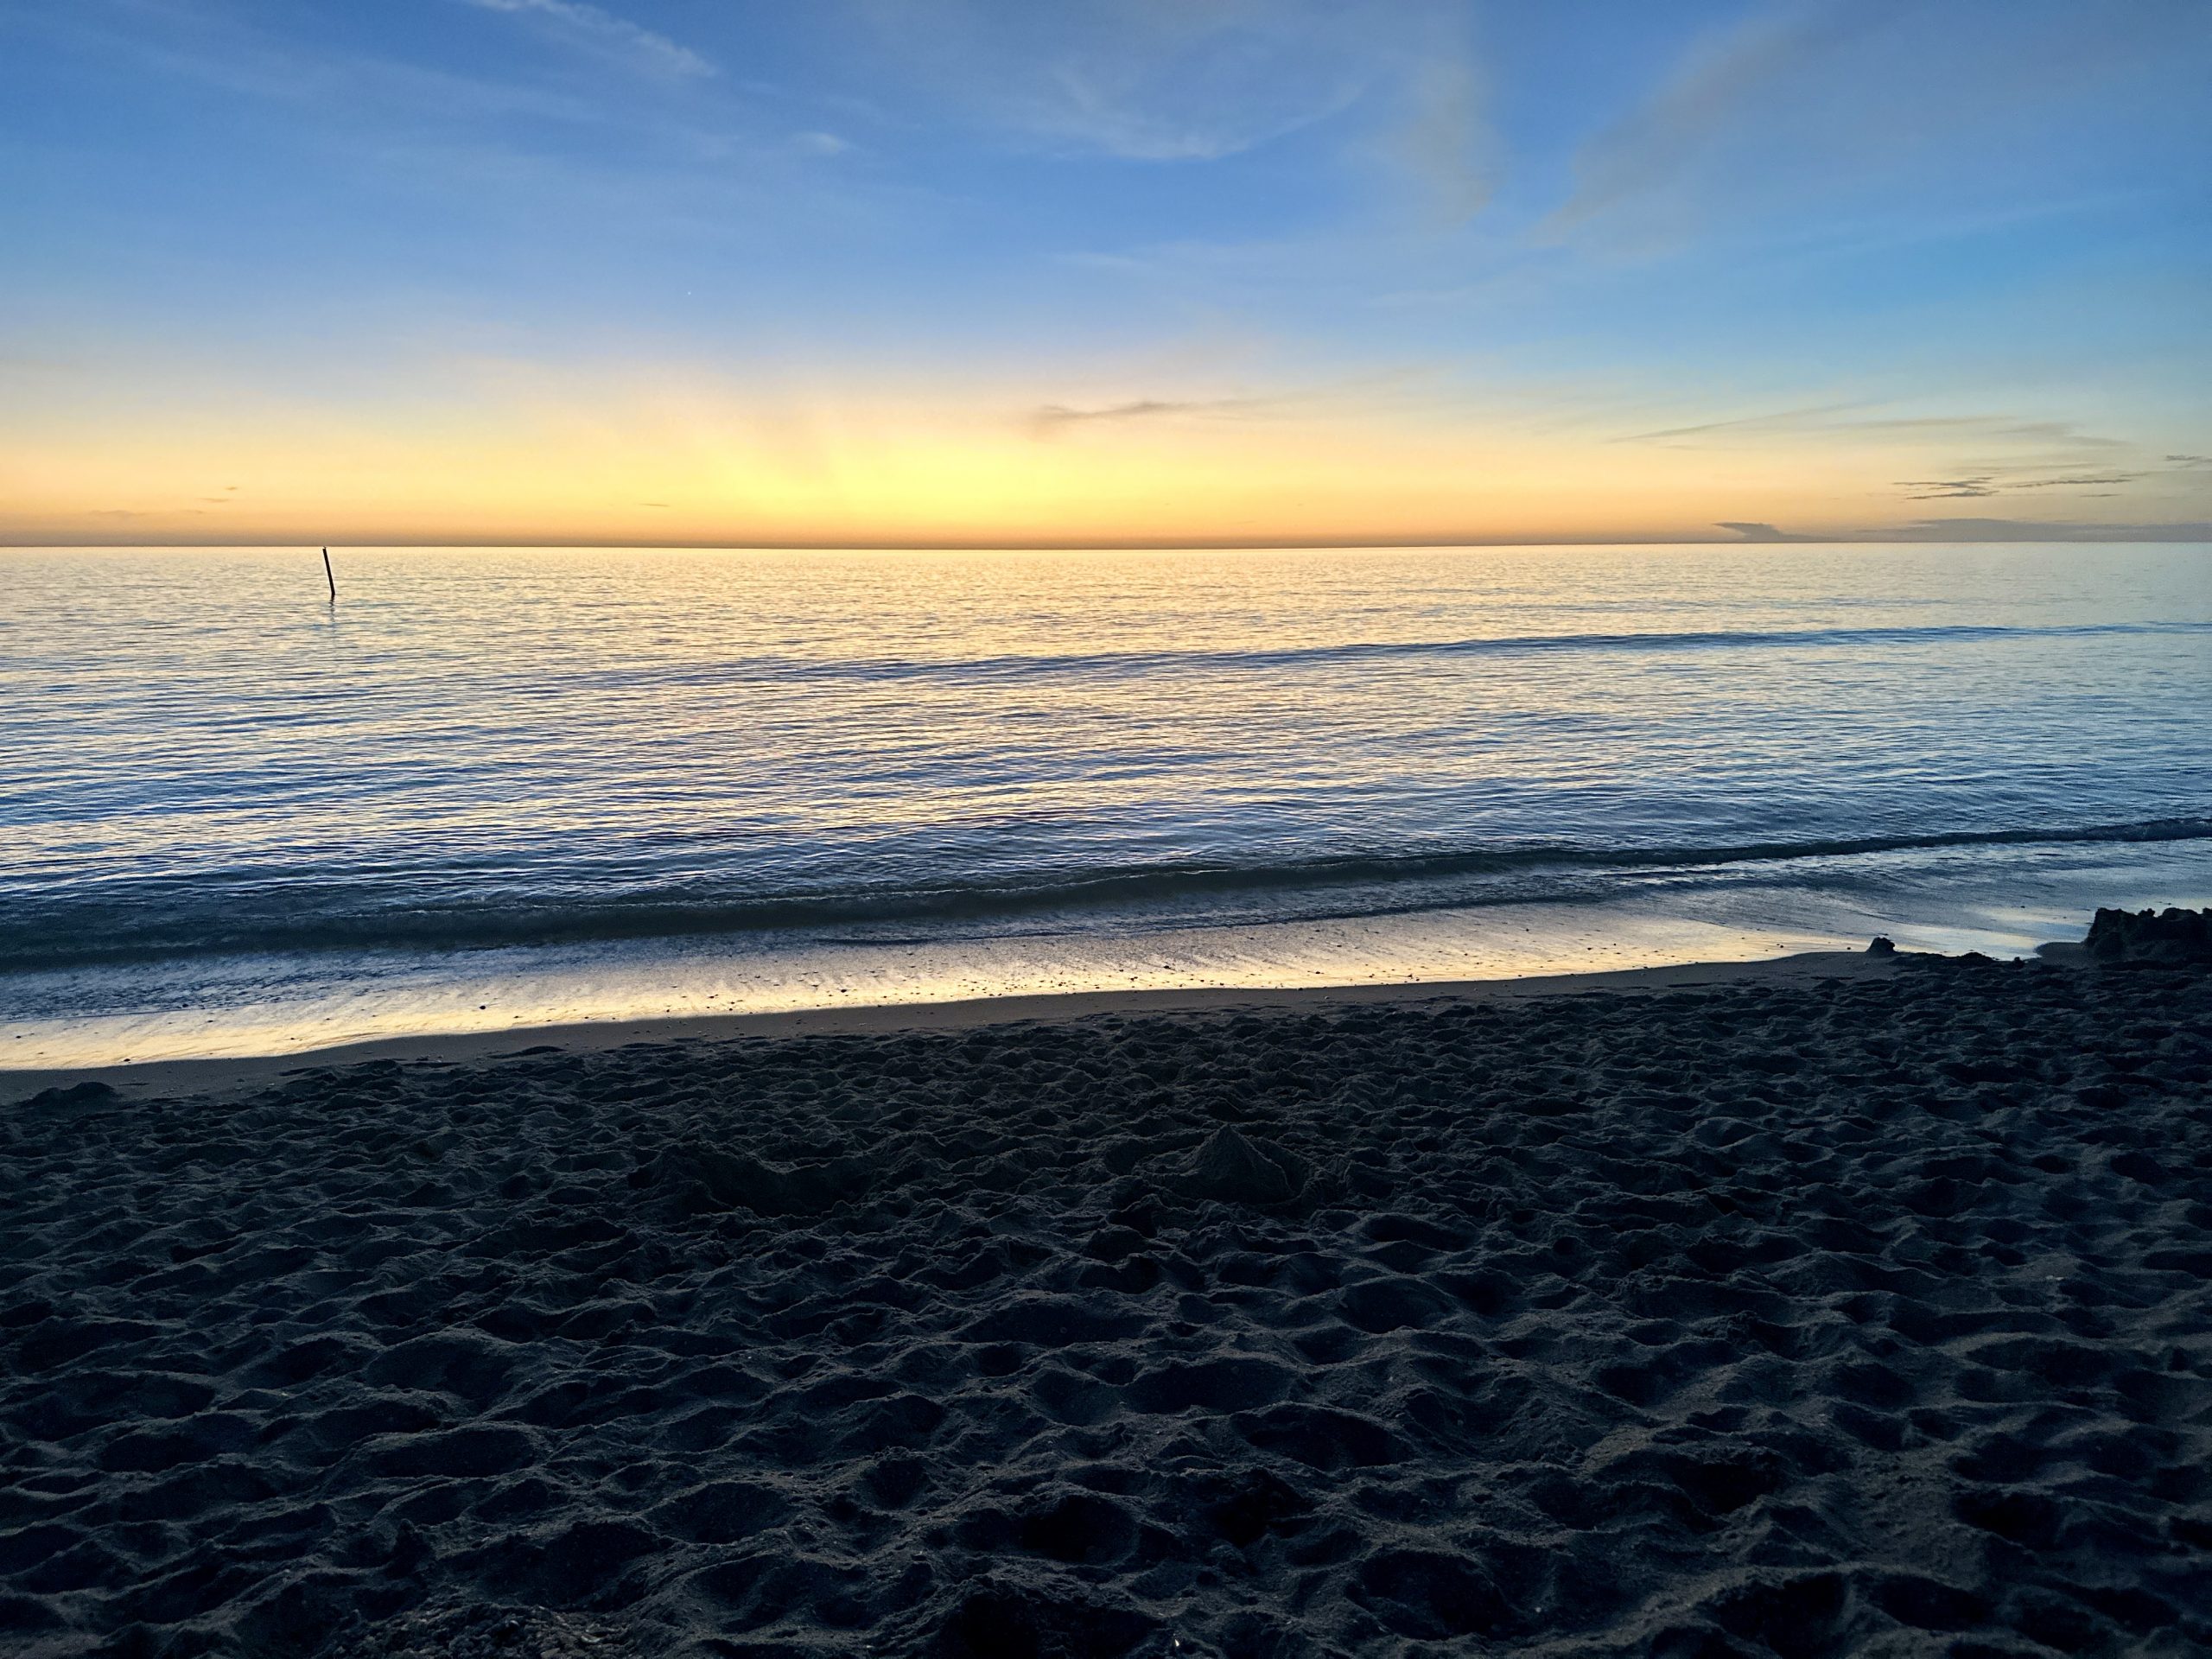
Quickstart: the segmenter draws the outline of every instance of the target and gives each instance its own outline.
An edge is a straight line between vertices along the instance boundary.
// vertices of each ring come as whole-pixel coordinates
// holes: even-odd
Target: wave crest
[[[1264,861],[1130,865],[838,890],[749,893],[644,886],[625,893],[517,898],[511,891],[436,902],[393,888],[271,875],[185,881],[157,879],[36,904],[16,903],[0,926],[0,969],[21,971],[169,957],[322,950],[474,949],[780,931],[900,921],[946,923],[1058,910],[1096,912],[1149,901],[1301,889],[1338,896],[1327,913],[1344,917],[1576,897],[1592,874],[1669,871],[1957,848],[2212,840],[2212,818],[2190,817],[2095,826],[2056,826],[1696,846],[1599,847],[1563,843],[1522,843]],[[1418,884],[1486,875],[1518,878],[1487,895],[1477,889],[1418,897]]]

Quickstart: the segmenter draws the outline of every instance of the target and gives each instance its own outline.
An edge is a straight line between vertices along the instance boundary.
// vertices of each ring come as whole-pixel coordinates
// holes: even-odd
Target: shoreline
[[[956,1031],[1012,1025],[1054,1025],[1115,1017],[1303,1012],[1337,1007],[1494,1002],[1589,995],[1632,995],[1721,986],[1777,985],[1887,976],[1900,962],[1936,953],[1823,950],[1763,959],[1703,962],[1591,972],[1450,981],[1408,981],[1274,988],[1205,988],[1027,994],[953,1000],[555,1024],[373,1039],[278,1053],[120,1063],[87,1067],[0,1068],[0,1105],[11,1104],[48,1089],[95,1083],[128,1093],[225,1093],[300,1072],[379,1061],[447,1064],[493,1060],[547,1046],[566,1052],[596,1052],[641,1044],[721,1043],[750,1039]],[[2043,946],[2039,957],[2057,960],[2075,946]]]

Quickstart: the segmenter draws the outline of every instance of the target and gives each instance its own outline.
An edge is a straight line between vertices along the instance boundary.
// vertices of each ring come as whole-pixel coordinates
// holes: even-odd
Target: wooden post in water
[[[327,548],[324,547],[321,550],[326,570],[326,575],[329,588],[329,602],[334,605],[336,598],[334,575],[332,569],[330,556]]]

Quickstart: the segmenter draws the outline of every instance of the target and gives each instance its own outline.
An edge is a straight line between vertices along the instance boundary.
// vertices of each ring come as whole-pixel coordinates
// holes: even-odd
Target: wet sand
[[[374,1060],[478,1062],[546,1045],[585,1052],[652,1043],[716,1042],[735,1039],[958,1030],[1038,1021],[1059,1022],[1107,1015],[1301,1011],[1365,1005],[1510,1000],[1597,992],[1627,994],[1734,982],[1778,983],[1815,978],[1858,977],[1889,972],[1892,961],[1859,952],[1817,951],[1757,960],[1700,963],[1596,972],[1471,980],[1269,988],[1202,988],[1071,992],[622,1020],[602,1020],[408,1035],[276,1053],[66,1068],[0,1067],[0,1103],[87,1081],[103,1082],[125,1093],[227,1092],[319,1065],[344,1065]]]
[[[1154,1655],[2199,1653],[2212,1639],[2212,982],[2202,969],[1833,956],[1548,982],[1070,999],[492,1036],[9,1082],[0,1119],[0,1644],[11,1653]]]

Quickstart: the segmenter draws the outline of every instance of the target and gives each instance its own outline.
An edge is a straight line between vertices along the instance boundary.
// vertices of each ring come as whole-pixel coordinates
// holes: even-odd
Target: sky
[[[1781,539],[2212,539],[2212,6],[2201,0],[0,0],[0,543],[1133,544]]]

